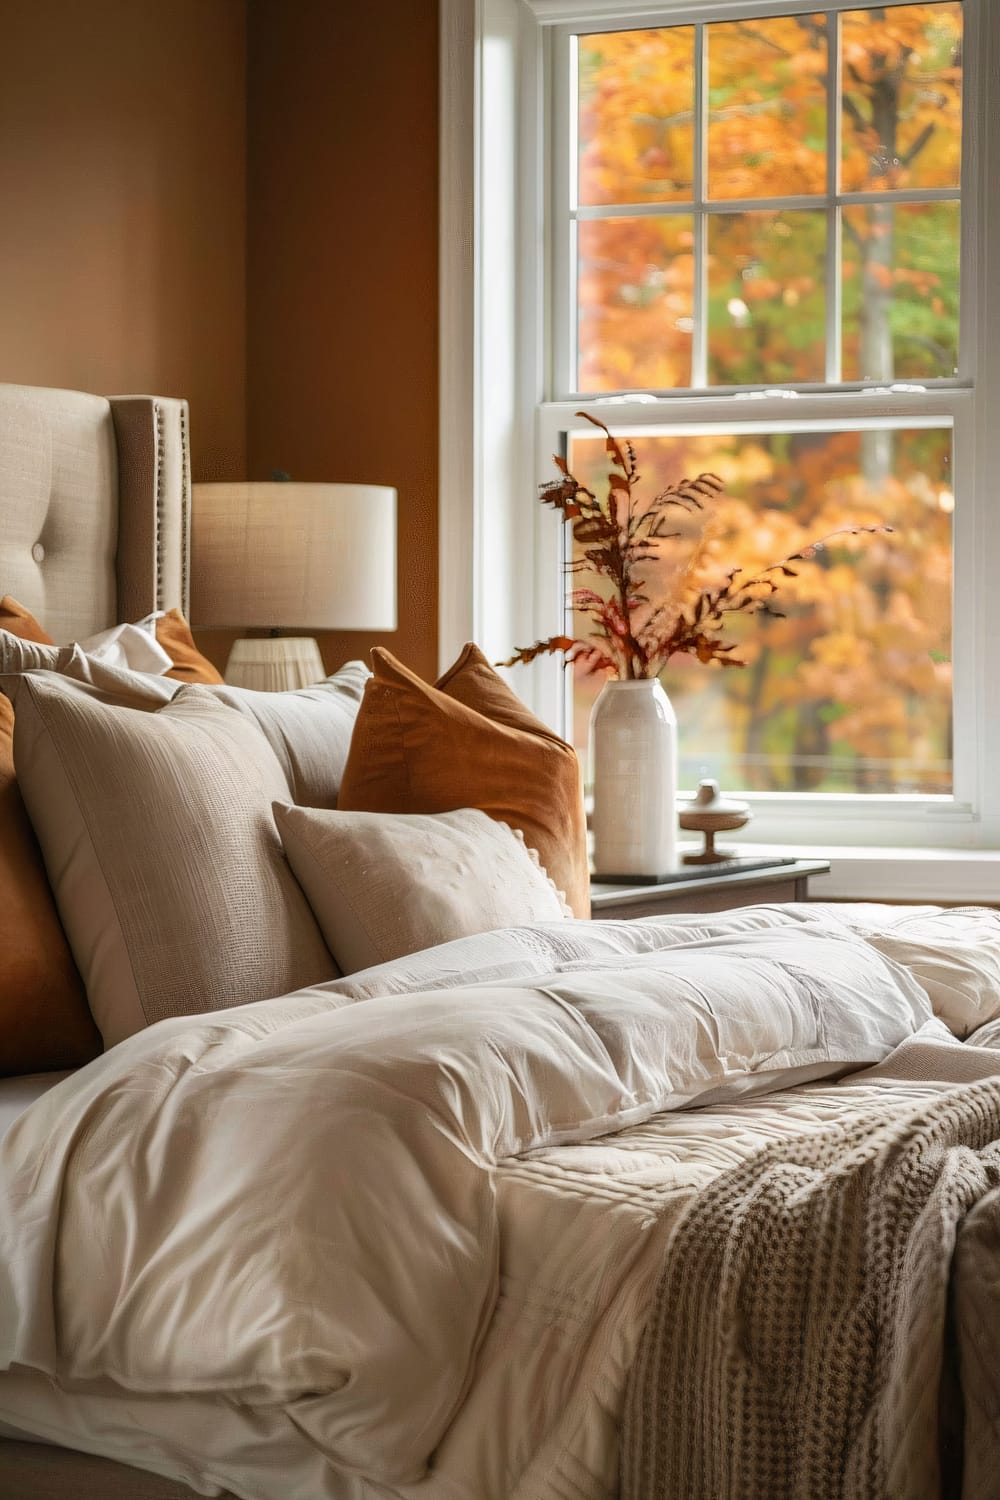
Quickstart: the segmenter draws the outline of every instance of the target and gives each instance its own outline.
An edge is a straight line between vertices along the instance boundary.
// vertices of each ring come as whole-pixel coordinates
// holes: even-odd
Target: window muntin
[[[957,374],[958,216],[962,111],[961,0],[925,2],[617,32],[580,33],[573,41],[575,171],[570,193],[569,228],[572,322],[567,392],[698,389],[757,384],[820,385],[849,381],[936,380]],[[902,353],[893,331],[920,296],[924,304],[922,337]],[[780,324],[796,324],[794,358],[787,345],[770,353]],[[858,341],[858,307],[871,327]],[[740,283],[720,304],[720,288]],[[744,355],[730,358],[729,341]]]

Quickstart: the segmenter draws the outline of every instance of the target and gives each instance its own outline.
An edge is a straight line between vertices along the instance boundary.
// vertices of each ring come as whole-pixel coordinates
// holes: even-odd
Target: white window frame
[[[562,593],[559,522],[536,503],[537,483],[549,474],[554,441],[584,402],[619,431],[733,420],[733,396],[709,392],[670,396],[669,411],[647,398],[576,396],[559,386],[549,361],[555,231],[547,213],[553,168],[547,150],[553,58],[570,26],[591,30],[821,10],[816,0],[677,0],[442,0],[441,342],[441,659],[448,663],[464,640],[474,636],[494,658],[558,628]],[[988,160],[1000,160],[1000,113],[986,102],[1000,96],[1000,29],[990,25],[981,0],[965,0],[960,371],[956,380],[928,381],[924,390],[860,389],[754,398],[754,423],[826,420],[843,406],[844,422],[937,417],[952,423],[955,435],[954,592],[955,793],[949,797],[753,794],[755,838],[772,844],[823,849],[854,849],[866,877],[841,894],[882,894],[888,848],[906,849],[904,894],[918,896],[924,869],[930,899],[1000,899],[1000,364],[1000,277],[989,264],[1000,265],[1000,186],[991,195]],[[562,667],[550,659],[512,673],[511,682],[550,723],[561,726],[565,700]]]

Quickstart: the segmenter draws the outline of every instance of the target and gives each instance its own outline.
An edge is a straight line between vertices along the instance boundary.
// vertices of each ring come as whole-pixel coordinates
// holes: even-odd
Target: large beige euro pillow
[[[272,803],[290,796],[282,768],[257,725],[208,694],[185,691],[153,713],[108,704],[95,688],[45,672],[16,680],[15,754],[21,791],[40,844],[58,909],[106,1046],[164,1017],[205,1012],[277,996],[338,974],[300,888],[286,864],[271,812]]]
[[[11,633],[0,628],[0,677],[36,670],[52,670],[92,684],[119,699],[132,694],[138,706],[156,707],[180,693],[212,695],[258,725],[280,762],[295,801],[319,807],[335,807],[355,724],[370,671],[361,661],[351,661],[323,681],[306,688],[281,692],[264,692],[224,685],[197,684],[181,687],[173,677],[130,669],[117,660],[102,660],[77,643],[62,648],[17,638]],[[121,627],[139,637],[138,627]]]
[[[283,768],[291,793],[291,800],[313,806],[335,808],[353,731],[370,671],[362,662],[353,660],[325,680],[306,688],[273,693],[226,686],[184,688],[182,696],[208,693],[252,720],[265,736]]]
[[[276,804],[274,816],[292,868],[305,891],[328,944],[343,972],[351,973],[472,934],[538,922],[559,921],[573,915],[519,834],[474,808],[433,815],[336,812]]]

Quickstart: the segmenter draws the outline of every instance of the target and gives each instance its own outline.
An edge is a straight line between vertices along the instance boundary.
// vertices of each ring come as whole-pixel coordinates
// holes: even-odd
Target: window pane
[[[952,202],[857,206],[843,210],[843,379],[884,381],[957,375],[959,294],[959,204]]]
[[[663,389],[689,386],[691,377],[691,344],[694,270],[692,216],[678,214],[581,221],[578,225],[578,390],[590,392],[636,388]]]
[[[844,380],[921,380],[958,374],[958,202],[917,202],[913,204],[876,204],[844,209]]]
[[[691,26],[582,36],[578,40],[578,77],[579,204],[598,205],[688,200],[692,198],[694,117],[694,30]]]
[[[843,112],[842,184],[845,191],[891,188],[958,187],[960,179],[962,6],[960,2],[920,4],[876,8],[845,13],[841,19]]]
[[[891,523],[894,534],[832,538],[784,582],[775,602],[787,618],[737,617],[727,633],[746,668],[726,671],[688,657],[674,658],[661,679],[678,712],[682,786],[693,788],[701,776],[715,775],[726,790],[949,794],[952,788],[951,753],[951,430],[948,429],[633,437],[643,478],[636,497],[640,502],[683,476],[710,469],[725,479],[727,490],[702,534],[678,512],[681,540],[663,542],[661,556],[645,570],[649,598],[690,596],[691,587],[719,579],[735,564],[756,571],[845,526]],[[569,460],[577,477],[602,496],[607,462],[599,439],[574,439]],[[578,675],[574,688],[574,736],[581,751],[586,747],[588,713],[602,680]],[[600,589],[600,581],[580,572],[573,582]],[[577,617],[575,634],[588,627]]]
[[[708,321],[709,383],[715,385],[772,384],[822,381],[825,377],[825,309],[824,266],[827,216],[820,211],[756,211],[739,214],[714,214],[708,217]]]
[[[708,28],[708,198],[760,198],[823,193],[826,189],[826,21],[824,16],[773,18],[713,25]]]

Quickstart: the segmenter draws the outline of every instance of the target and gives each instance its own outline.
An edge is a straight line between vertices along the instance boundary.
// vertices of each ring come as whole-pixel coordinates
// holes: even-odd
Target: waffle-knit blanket
[[[950,1089],[902,1119],[888,1097],[880,1107],[811,1139],[778,1143],[722,1176],[696,1199],[673,1233],[626,1398],[621,1453],[622,1500],[936,1500],[995,1500],[1000,1493],[1000,1078]]]

